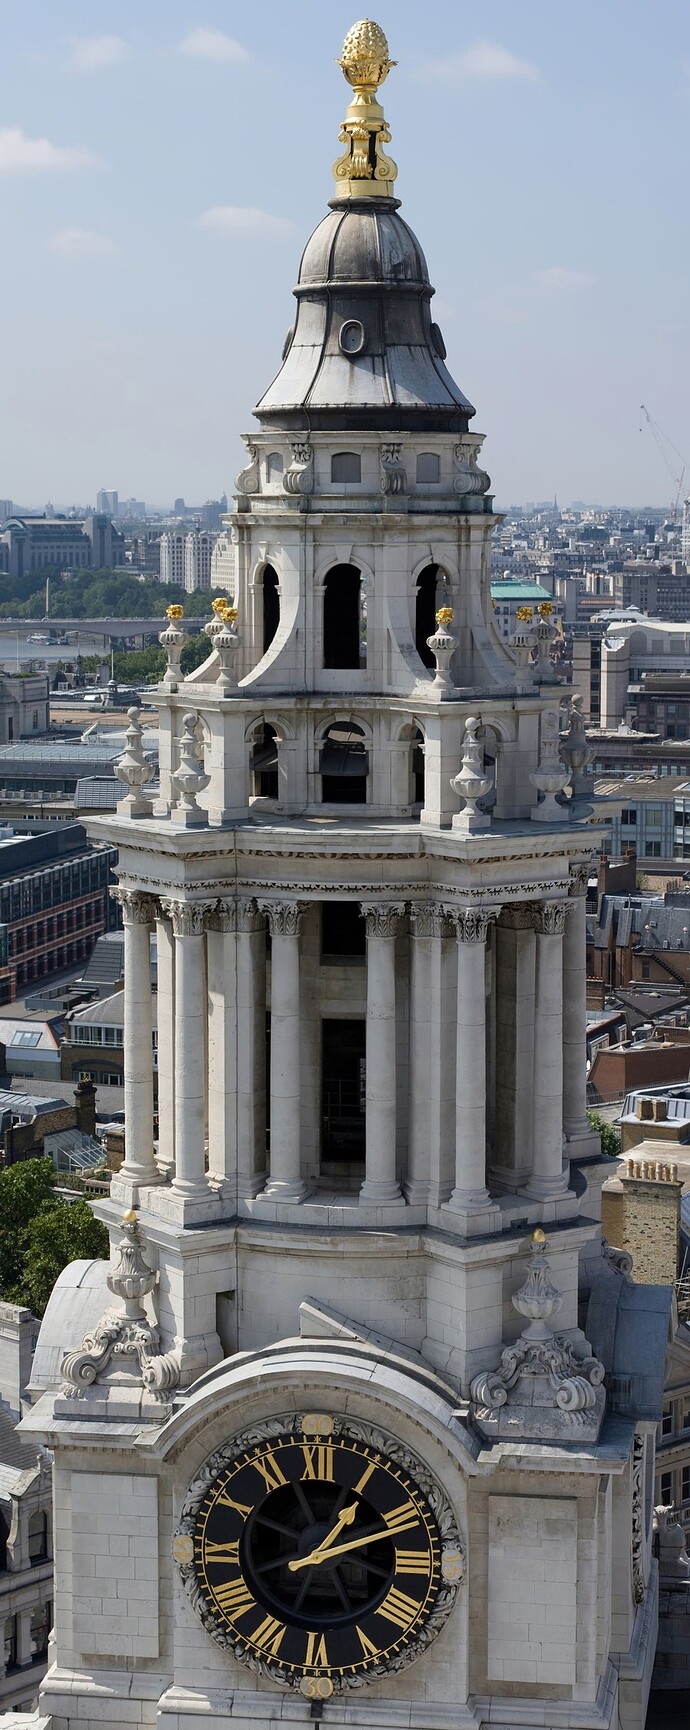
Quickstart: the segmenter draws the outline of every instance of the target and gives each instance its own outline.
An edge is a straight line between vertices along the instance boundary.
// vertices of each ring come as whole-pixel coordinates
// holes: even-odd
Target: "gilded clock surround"
[[[464,1550],[449,1503],[430,1469],[389,1433],[357,1420],[322,1413],[288,1414],[251,1427],[214,1451],[188,1489],[173,1541],[173,1555],[194,1608],[211,1637],[253,1671],[317,1700],[399,1670],[415,1659],[433,1641],[451,1611],[464,1570]],[[314,1527],[293,1525],[293,1506],[313,1510]],[[358,1568],[360,1552],[365,1553],[367,1567]]]

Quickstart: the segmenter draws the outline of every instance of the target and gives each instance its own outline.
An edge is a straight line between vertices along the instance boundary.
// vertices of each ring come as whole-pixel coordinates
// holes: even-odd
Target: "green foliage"
[[[0,1170],[0,1295],[4,1301],[28,1305],[36,1315],[42,1316],[57,1276],[69,1262],[80,1257],[107,1258],[109,1248],[107,1232],[85,1202],[66,1203],[54,1194],[55,1172],[50,1158],[24,1160]]]
[[[181,672],[185,677],[206,661],[211,653],[211,643],[203,631],[194,635],[181,651],[180,660]]]
[[[601,1143],[601,1152],[604,1157],[618,1157],[621,1152],[621,1138],[612,1125],[604,1120],[599,1113],[589,1109],[586,1115],[591,1128],[599,1134]]]
[[[228,600],[227,591],[218,589],[197,590],[188,595],[180,586],[162,584],[152,576],[141,581],[126,569],[97,571],[86,570],[63,576],[57,570],[51,574],[50,619],[56,621],[68,618],[163,618],[169,604],[182,604],[187,618],[210,617],[212,600],[221,595]],[[43,619],[45,611],[45,577],[39,582],[34,573],[23,579],[0,575],[0,618],[10,617]]]
[[[168,665],[165,651],[157,646],[151,646],[142,650],[115,653],[113,660],[114,675],[117,681],[124,684],[140,685],[146,683],[158,683]]]
[[[37,1317],[43,1314],[55,1283],[62,1269],[75,1259],[107,1259],[109,1252],[109,1239],[105,1226],[96,1219],[85,1201],[67,1203],[56,1198],[52,1205],[43,1208],[31,1223],[28,1229],[22,1280],[23,1300]]]

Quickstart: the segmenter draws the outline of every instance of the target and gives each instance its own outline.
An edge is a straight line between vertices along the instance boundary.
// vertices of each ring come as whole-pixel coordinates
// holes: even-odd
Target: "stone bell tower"
[[[493,624],[488,553],[496,519],[471,405],[450,374],[423,251],[401,214],[379,90],[393,64],[381,29],[365,20],[348,33],[340,65],[351,88],[329,209],[304,248],[281,368],[260,400],[228,523],[238,554],[235,605],[215,602],[206,663],[182,678],[183,619],[174,607],[162,639],[170,665],[154,698],[160,715],[160,790],[151,798],[136,711],[118,772],[125,790],[116,815],[92,820],[93,833],[117,845],[125,943],[125,1160],[100,1211],[112,1232],[112,1266],[76,1264],[58,1283],[42,1328],[29,1424],[55,1452],[57,1570],[54,1654],[40,1706],[53,1730],[136,1723],[166,1730],[267,1729],[281,1721],[444,1730],[485,1724],[641,1728],[653,1650],[655,1605],[644,1460],[654,1454],[654,1390],[638,1395],[634,1360],[618,1378],[614,1419],[606,1411],[603,1374],[617,1375],[614,1334],[593,1350],[577,1307],[580,1253],[598,1237],[587,1199],[599,1149],[585,1115],[585,892],[596,829],[568,780],[581,761],[579,723],[552,663],[548,608],[504,644]],[[156,930],[158,1115],[154,1120],[150,934]],[[635,1301],[601,1262],[616,1287],[605,1313]]]

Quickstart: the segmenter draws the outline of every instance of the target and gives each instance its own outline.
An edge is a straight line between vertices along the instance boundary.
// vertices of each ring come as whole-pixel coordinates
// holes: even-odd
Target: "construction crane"
[[[643,403],[640,407],[640,412],[645,418],[663,461],[676,487],[675,497],[671,509],[672,521],[676,520],[685,477],[689,466],[687,461],[648,410]],[[680,475],[668,452],[672,452],[681,466]],[[641,423],[639,430],[644,430]]]

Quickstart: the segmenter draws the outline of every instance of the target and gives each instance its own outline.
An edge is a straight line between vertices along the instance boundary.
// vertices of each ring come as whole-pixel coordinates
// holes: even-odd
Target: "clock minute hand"
[[[288,1563],[288,1570],[295,1572],[306,1566],[316,1566],[335,1557],[349,1552],[355,1549],[373,1544],[383,1538],[390,1537],[390,1532],[385,1528],[381,1531],[351,1539],[343,1544],[335,1545],[329,1542],[327,1548],[325,1544],[312,1551],[308,1557],[293,1560]],[[396,1532],[404,1530],[417,1524],[416,1516],[405,1525],[396,1526]]]

